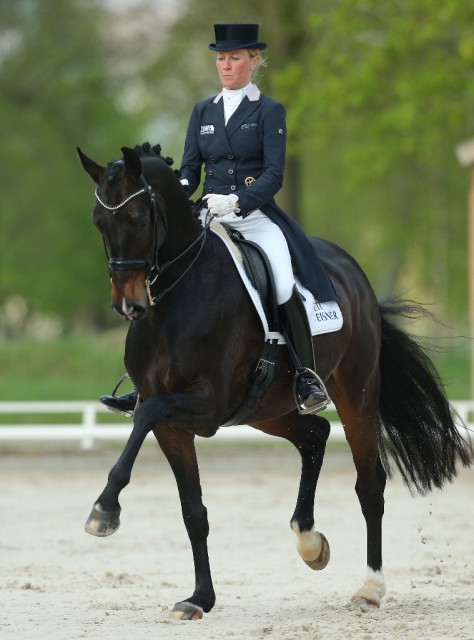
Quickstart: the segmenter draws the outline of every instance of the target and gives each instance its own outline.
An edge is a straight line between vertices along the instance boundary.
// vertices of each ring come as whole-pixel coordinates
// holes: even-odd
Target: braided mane
[[[161,155],[161,145],[157,144],[152,146],[149,142],[145,142],[140,145],[136,145],[133,149],[138,156],[141,157],[153,156],[160,157],[168,166],[172,166],[174,162],[173,158],[167,156],[165,157]],[[112,161],[108,163],[108,182],[111,183],[116,179],[117,161]],[[179,179],[181,175],[180,169],[175,169],[174,172]]]
[[[161,144],[156,144],[152,146],[149,142],[145,142],[140,145],[136,145],[133,150],[141,157],[147,155],[155,155],[160,157],[170,166],[172,166],[174,162],[173,158],[169,157],[163,157],[161,154]]]
[[[156,144],[152,146],[149,142],[145,142],[140,145],[136,145],[133,150],[141,157],[153,155],[162,158],[168,166],[172,166],[174,162],[173,158],[166,156],[165,157],[161,155],[161,144]],[[178,179],[181,177],[181,173],[180,169],[173,169],[174,172]]]

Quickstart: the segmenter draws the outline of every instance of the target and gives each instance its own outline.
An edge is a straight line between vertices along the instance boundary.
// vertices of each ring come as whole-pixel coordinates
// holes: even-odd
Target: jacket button
[[[232,190],[230,191],[235,191],[237,187],[235,185],[231,185],[230,189]]]
[[[229,160],[233,160],[234,158],[235,157],[231,154],[229,154],[228,157]]]
[[[213,187],[209,186],[208,188],[208,192],[211,193],[213,192]]]
[[[214,175],[214,171],[212,170],[211,169],[208,173],[209,176],[213,176]]]
[[[234,170],[232,169],[228,169],[227,173],[231,175],[234,174]]]

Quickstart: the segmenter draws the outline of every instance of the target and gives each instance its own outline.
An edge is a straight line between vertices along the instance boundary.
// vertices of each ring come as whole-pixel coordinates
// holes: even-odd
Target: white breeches
[[[254,211],[244,219],[234,214],[229,214],[216,219],[220,222],[225,223],[238,231],[248,240],[262,247],[268,257],[272,270],[275,283],[277,302],[279,306],[289,300],[293,292],[294,280],[291,259],[286,240],[280,228],[267,217],[260,209]]]

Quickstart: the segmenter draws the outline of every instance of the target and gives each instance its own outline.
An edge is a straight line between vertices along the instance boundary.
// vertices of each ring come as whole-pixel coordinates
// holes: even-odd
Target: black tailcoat
[[[192,195],[200,184],[203,164],[204,173],[203,195],[210,193],[223,194],[236,194],[239,199],[240,215],[245,217],[255,210],[260,209],[275,223],[280,227],[287,241],[294,266],[301,282],[321,301],[335,300],[337,296],[329,279],[306,236],[296,221],[285,213],[276,203],[274,197],[282,185],[285,165],[286,141],[286,116],[284,108],[280,103],[260,93],[254,85],[225,125],[222,94],[198,103],[193,109],[187,131],[180,175],[189,181],[189,190]]]

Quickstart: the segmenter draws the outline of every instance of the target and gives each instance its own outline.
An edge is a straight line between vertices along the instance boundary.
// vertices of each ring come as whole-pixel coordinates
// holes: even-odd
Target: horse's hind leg
[[[363,601],[370,605],[378,607],[386,591],[385,581],[382,566],[382,521],[384,510],[384,499],[383,495],[386,482],[386,473],[378,456],[369,460],[364,456],[362,460],[353,454],[357,472],[356,491],[366,523],[367,537],[367,575],[364,584],[352,597],[352,602]]]
[[[369,409],[371,395],[367,387],[366,392],[367,399],[362,407],[339,402],[337,404],[340,417],[345,426],[346,438],[350,446],[357,474],[355,489],[366,524],[367,544],[367,575],[364,584],[352,597],[352,603],[362,602],[372,606],[379,607],[386,590],[382,567],[382,520],[384,512],[384,492],[386,481],[386,473],[381,462],[378,449],[377,421],[376,423],[377,408]]]
[[[300,482],[296,506],[290,522],[291,527],[297,537],[297,550],[304,561],[311,569],[318,570],[324,569],[329,560],[330,554],[329,545],[325,536],[314,529],[314,505],[316,488],[324,457],[325,449],[330,430],[329,422],[320,416],[310,415],[300,415],[296,412],[277,420],[257,427],[270,434],[285,438],[297,448],[301,456],[302,465]]]

